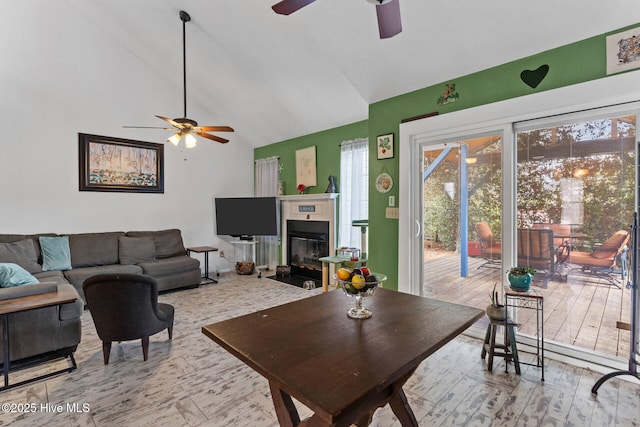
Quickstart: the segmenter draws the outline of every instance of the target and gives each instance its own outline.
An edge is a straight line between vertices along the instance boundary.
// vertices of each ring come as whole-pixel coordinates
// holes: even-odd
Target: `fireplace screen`
[[[320,240],[312,238],[291,237],[291,265],[301,268],[314,269],[321,269],[322,264],[318,259],[328,255],[327,240]]]
[[[288,221],[287,229],[288,245],[288,260],[289,264],[292,268],[292,274],[300,275],[315,278],[321,278],[322,263],[318,259],[328,256],[329,252],[328,247],[328,223],[321,221]]]

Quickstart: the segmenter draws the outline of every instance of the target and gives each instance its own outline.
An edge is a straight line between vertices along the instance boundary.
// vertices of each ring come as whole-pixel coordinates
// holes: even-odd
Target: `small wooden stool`
[[[483,360],[488,352],[487,370],[492,373],[494,356],[504,357],[505,361],[505,372],[508,372],[508,362],[511,361],[514,363],[516,374],[521,374],[516,344],[514,327],[520,326],[509,319],[497,319],[489,318],[489,321],[481,354]],[[497,326],[502,326],[505,328],[504,333],[504,344],[496,344]]]

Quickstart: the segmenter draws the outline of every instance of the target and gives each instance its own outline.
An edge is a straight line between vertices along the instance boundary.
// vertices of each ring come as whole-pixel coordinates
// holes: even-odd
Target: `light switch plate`
[[[386,210],[385,217],[389,219],[398,219],[399,217],[399,208],[395,207],[387,207]]]
[[[389,196],[388,201],[388,206],[393,207],[395,206],[395,196]]]

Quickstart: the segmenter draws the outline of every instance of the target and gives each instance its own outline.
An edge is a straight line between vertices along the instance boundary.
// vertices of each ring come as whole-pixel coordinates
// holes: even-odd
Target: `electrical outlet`
[[[385,216],[386,218],[391,219],[398,219],[399,217],[399,208],[395,207],[387,207],[386,209]]]
[[[219,251],[220,257],[224,257],[224,251]]]

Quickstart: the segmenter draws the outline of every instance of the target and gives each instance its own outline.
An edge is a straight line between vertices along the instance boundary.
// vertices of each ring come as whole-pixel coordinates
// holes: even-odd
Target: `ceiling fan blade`
[[[198,132],[207,132],[211,131],[222,132],[234,132],[234,129],[228,126],[198,126],[197,128],[193,128]]]
[[[222,143],[226,143],[230,141],[229,140],[224,138],[202,132],[194,132],[198,135],[205,138],[218,142]]]
[[[154,115],[158,118],[165,121],[175,127],[175,128],[182,129],[183,127],[182,125],[178,123],[173,120],[162,116],[156,115]]]
[[[379,34],[381,39],[393,37],[402,31],[401,17],[400,13],[399,0],[391,0],[390,2],[380,5],[376,5],[376,10],[379,30]]]
[[[272,8],[276,13],[284,15],[288,15],[314,2],[316,0],[284,0],[272,6]]]
[[[172,128],[162,127],[144,126],[126,126],[126,125],[122,127],[124,128],[128,128],[147,129],[155,129],[168,130],[172,130]]]

